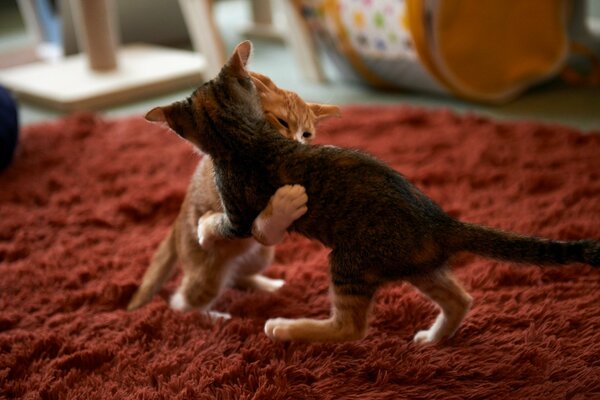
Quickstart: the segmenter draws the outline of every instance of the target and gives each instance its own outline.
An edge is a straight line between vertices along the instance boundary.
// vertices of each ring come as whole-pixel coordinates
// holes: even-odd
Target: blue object
[[[12,160],[18,141],[18,134],[19,130],[17,110],[16,104],[10,93],[4,88],[0,86],[0,170],[6,168]]]
[[[41,31],[44,42],[48,42],[60,45],[62,44],[62,37],[60,21],[57,15],[56,8],[53,3],[48,0],[35,0],[35,7],[38,19],[41,26]]]

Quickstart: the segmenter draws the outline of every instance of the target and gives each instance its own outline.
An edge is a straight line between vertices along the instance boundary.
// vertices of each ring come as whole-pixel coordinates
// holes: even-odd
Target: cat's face
[[[239,43],[229,60],[222,69],[217,77],[201,86],[188,98],[165,107],[156,107],[146,114],[146,119],[153,122],[165,123],[179,135],[196,145],[199,149],[210,153],[209,149],[211,140],[204,131],[219,131],[219,127],[211,125],[210,129],[205,129],[207,125],[214,123],[213,117],[219,116],[225,106],[230,114],[234,114],[241,121],[246,117],[258,119],[263,112],[267,120],[279,133],[288,138],[306,143],[311,141],[315,135],[315,125],[321,120],[334,116],[339,116],[340,112],[337,106],[304,102],[297,94],[278,88],[267,76],[249,72],[246,67],[252,48],[250,41]]]
[[[267,76],[253,72],[249,73],[258,91],[265,116],[271,125],[277,129],[283,136],[304,143],[310,143],[315,137],[317,123],[327,118],[340,115],[339,107],[331,105],[312,103],[307,103],[300,98],[296,93],[284,90],[276,86]]]

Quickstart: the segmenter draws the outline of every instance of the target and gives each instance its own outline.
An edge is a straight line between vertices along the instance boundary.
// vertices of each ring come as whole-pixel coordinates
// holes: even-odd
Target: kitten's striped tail
[[[521,235],[502,231],[474,224],[460,223],[460,227],[454,232],[453,240],[457,250],[470,252],[491,258],[522,263],[527,263],[541,265],[560,265],[572,263],[584,263],[596,267],[600,267],[600,243],[594,240],[560,241]]]
[[[142,282],[130,301],[127,308],[130,311],[134,310],[149,302],[152,298],[172,275],[177,257],[175,242],[174,225],[173,225],[167,236],[162,241],[154,254],[153,258],[150,265],[144,274]]]

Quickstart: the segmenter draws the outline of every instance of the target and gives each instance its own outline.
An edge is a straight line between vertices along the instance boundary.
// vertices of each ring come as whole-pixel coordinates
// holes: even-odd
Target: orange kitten
[[[261,276],[261,271],[273,261],[274,247],[262,245],[253,239],[225,240],[216,241],[207,251],[198,244],[197,231],[199,217],[209,212],[224,212],[215,186],[213,160],[206,154],[199,164],[192,178],[178,217],[156,251],[139,287],[128,305],[128,310],[133,310],[147,303],[174,272],[175,260],[180,259],[184,275],[179,288],[171,300],[171,308],[182,310],[197,308],[207,310],[226,285],[233,284],[241,287],[272,291],[277,290],[285,282]],[[315,138],[315,124],[326,118],[340,114],[337,106],[306,103],[295,93],[280,89],[266,76],[251,72],[252,79],[260,94],[262,107],[269,122],[285,137],[306,143]],[[264,225],[273,220],[274,215],[279,219],[277,223],[286,227],[306,211],[306,196],[302,187],[287,185],[278,190],[265,210],[257,219]]]

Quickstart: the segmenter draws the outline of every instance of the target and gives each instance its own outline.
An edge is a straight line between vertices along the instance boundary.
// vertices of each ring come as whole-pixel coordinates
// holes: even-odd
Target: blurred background
[[[268,75],[281,87],[295,91],[308,101],[338,104],[403,104],[428,107],[445,107],[460,112],[476,112],[499,118],[530,119],[567,124],[586,130],[600,128],[600,90],[590,85],[575,85],[566,83],[557,76],[530,87],[516,98],[497,104],[465,100],[453,95],[406,89],[381,90],[365,83],[349,79],[323,51],[323,46],[315,53],[322,68],[323,80],[310,78],[297,47],[298,30],[290,24],[289,3],[299,3],[276,0],[270,1],[221,0],[212,2],[185,0],[117,0],[112,2],[113,31],[117,33],[116,47],[142,42],[171,49],[184,50],[191,55],[207,51],[206,44],[194,43],[194,33],[189,30],[189,25],[209,18],[227,56],[239,41],[250,38],[255,45],[251,69]],[[10,87],[10,77],[39,62],[59,64],[67,57],[71,57],[87,46],[81,39],[81,29],[73,19],[79,11],[73,9],[78,0],[5,0],[0,3],[0,83]],[[21,125],[55,118],[80,108],[95,109],[109,116],[119,116],[141,114],[154,106],[182,98],[203,80],[211,78],[212,70],[208,66],[199,76],[170,88],[166,86],[149,94],[137,93],[131,96],[116,96],[114,101],[106,100],[99,106],[53,106],[17,92]],[[600,23],[600,0],[576,0],[584,11],[585,28],[598,39]],[[51,72],[44,75],[33,73],[31,80],[51,81],[57,77]],[[206,39],[206,31],[196,32],[196,40]],[[95,10],[87,24],[93,23],[98,15]],[[219,61],[209,53],[204,54],[209,61]],[[161,69],[161,61],[147,67]],[[301,7],[298,16],[307,16]],[[200,19],[189,19],[193,15]],[[192,13],[189,7],[196,7]]]

